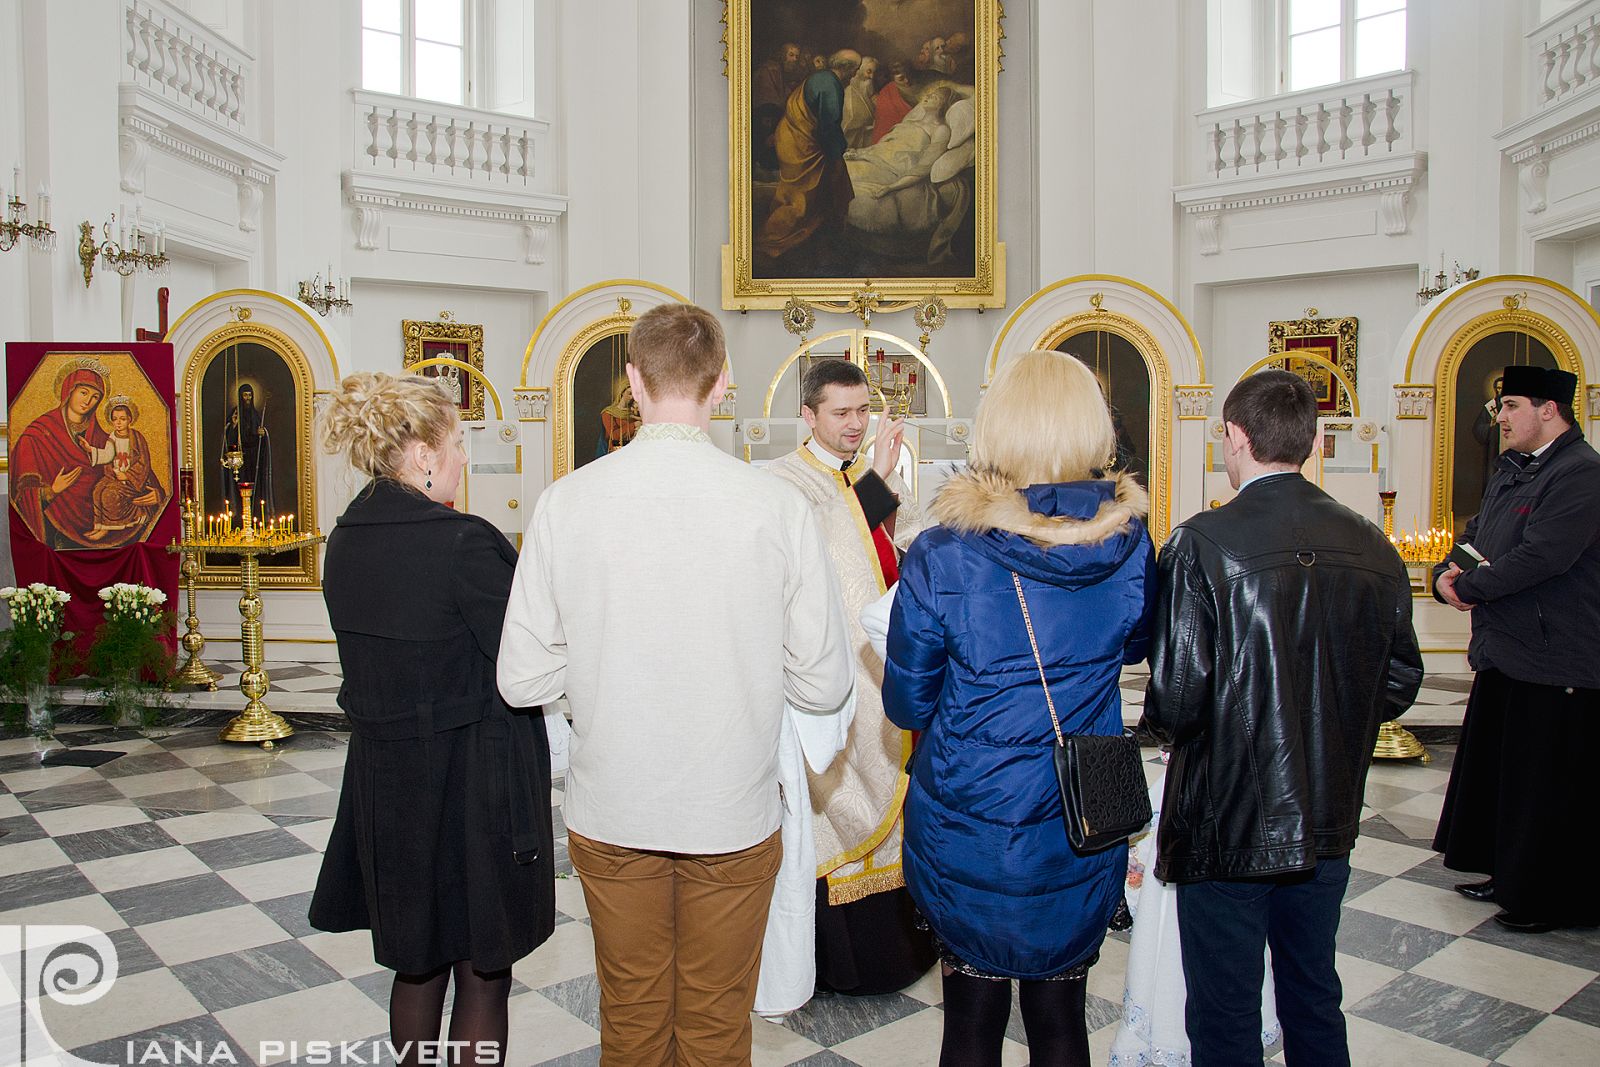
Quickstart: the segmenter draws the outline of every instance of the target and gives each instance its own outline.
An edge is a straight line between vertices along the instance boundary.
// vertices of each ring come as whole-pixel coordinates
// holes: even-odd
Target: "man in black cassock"
[[[1449,561],[1434,569],[1436,598],[1473,616],[1469,659],[1476,674],[1434,844],[1450,869],[1487,874],[1489,879],[1455,887],[1466,897],[1497,903],[1503,910],[1494,917],[1505,928],[1528,933],[1600,924],[1600,853],[1571,837],[1600,824],[1600,794],[1593,788],[1593,756],[1600,744],[1600,455],[1585,441],[1572,409],[1577,377],[1563,370],[1515,365],[1504,370],[1503,395],[1497,419],[1503,448],[1479,511],[1459,539],[1472,545],[1486,562],[1467,572]]]
[[[225,428],[223,447],[224,453],[237,450],[242,453],[243,463],[236,476],[229,467],[223,467],[223,485],[227,498],[242,521],[241,497],[238,491],[239,482],[253,484],[252,510],[259,519],[275,513],[272,489],[272,459],[270,435],[265,425],[262,410],[256,407],[253,386],[240,383],[235,404]]]

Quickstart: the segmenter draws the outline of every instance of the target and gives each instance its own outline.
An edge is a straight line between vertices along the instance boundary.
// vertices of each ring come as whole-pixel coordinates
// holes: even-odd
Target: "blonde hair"
[[[654,401],[676,397],[700,403],[707,399],[727,360],[723,329],[717,319],[705,309],[690,304],[668,303],[649,309],[633,324],[628,337],[628,361],[638,369],[649,397]]]
[[[417,440],[436,448],[444,444],[459,422],[459,410],[441,380],[415,375],[392,376],[381,373],[358,373],[346,377],[320,418],[322,444],[327,453],[344,453],[355,469],[371,477],[399,481],[406,447]]]
[[[991,470],[1015,485],[1050,484],[1098,476],[1111,462],[1116,439],[1112,419],[1098,381],[1090,369],[1072,355],[1035,349],[1017,357],[999,369],[980,404],[973,429],[972,462],[975,468]]]

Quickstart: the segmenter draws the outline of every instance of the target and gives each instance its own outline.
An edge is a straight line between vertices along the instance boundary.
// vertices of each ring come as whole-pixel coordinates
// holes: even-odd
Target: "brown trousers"
[[[732,1067],[751,1063],[751,1020],[767,915],[782,852],[779,833],[750,848],[728,854],[702,855],[635,850],[592,840],[569,832],[569,854],[581,881],[591,918],[600,991],[601,1067]]]

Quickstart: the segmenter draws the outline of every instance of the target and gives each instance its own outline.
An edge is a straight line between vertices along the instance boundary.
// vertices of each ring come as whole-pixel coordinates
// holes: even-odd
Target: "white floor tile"
[[[325,851],[328,839],[333,827],[333,819],[328,819],[317,822],[288,827],[288,832],[320,852]]]
[[[1512,1067],[1593,1067],[1600,1059],[1600,1029],[1559,1016],[1549,1016],[1500,1056],[1497,1062]]]
[[[786,1067],[822,1050],[821,1046],[782,1025],[756,1017],[752,1021],[752,1067]]]
[[[132,798],[143,797],[161,793],[210,788],[217,784],[200,772],[191,768],[184,768],[146,774],[142,774],[110,779],[112,785],[126,796]]]
[[[534,1063],[556,1058],[599,1043],[600,1032],[534,992],[514,997],[509,1004],[509,1029],[508,1040],[509,1062]]]
[[[100,892],[104,893],[181,878],[209,873],[210,867],[181,846],[170,847],[80,863],[78,868]]]
[[[33,816],[45,830],[54,837],[106,829],[150,821],[149,816],[137,807],[128,805],[93,804],[38,812]]]
[[[264,816],[242,806],[234,810],[187,815],[161,821],[159,825],[176,841],[186,844],[242,835],[276,828],[276,824]]]
[[[329,791],[328,787],[316,779],[302,773],[289,773],[225,784],[223,788],[232,793],[247,804],[258,805]]]
[[[1344,901],[1347,906],[1391,918],[1458,935],[1468,932],[1493,915],[1499,909],[1492,904],[1467,900],[1452,891],[1394,878],[1357,897]]]
[[[321,854],[312,853],[220,871],[219,875],[250,901],[267,900],[307,892],[314,888],[322,860]]]
[[[70,860],[52,839],[42,838],[8,845],[0,838],[0,870],[9,875],[47,869],[68,864]]]
[[[1431,850],[1410,846],[1373,837],[1362,836],[1357,839],[1351,858],[1351,867],[1393,877],[1435,856]]]
[[[349,982],[337,982],[215,1012],[216,1021],[233,1036],[258,1063],[278,1063],[294,1058],[307,1059],[303,1047],[307,1041],[333,1041],[336,1056],[340,1041],[355,1041],[388,1034],[388,1015],[367,996]],[[298,1058],[290,1042],[299,1042]]]
[[[204,1008],[168,969],[154,969],[136,974],[119,976],[103,996],[87,1004],[67,1006],[45,998],[41,1000],[42,1012],[49,1034],[63,1048],[70,1049],[130,1034],[204,1014]]]
[[[595,968],[593,935],[590,927],[579,922],[558,925],[549,939],[531,954],[514,964],[512,970],[514,977],[532,989],[538,989],[585,974],[593,973]]]
[[[26,814],[27,810],[22,804],[19,798],[12,794],[0,795],[0,819]]]
[[[291,748],[283,752],[281,757],[282,761],[304,771],[320,770],[337,767],[342,769],[348,750],[341,746],[336,748],[316,749],[298,751]]]
[[[383,969],[373,959],[371,932],[364,929],[338,933],[319,932],[300,938],[301,944],[314,953],[336,971],[347,978],[368,974]]]
[[[0,784],[13,793],[23,794],[55,786],[68,784],[78,780],[95,781],[102,779],[91,769],[68,766],[39,767],[0,774]]]
[[[1357,1003],[1403,973],[1397,969],[1349,955],[1336,952],[1335,963],[1342,987],[1342,1007],[1346,1008]]]
[[[1490,1061],[1357,1017],[1346,1015],[1347,1033],[1352,1063],[1367,1067],[1473,1067]]]
[[[943,1002],[943,983],[941,965],[936,963],[925,974],[909,987],[900,992],[927,1005],[937,1005]]]
[[[1388,816],[1399,814],[1421,819],[1436,824],[1440,816],[1444,799],[1443,794],[1434,792],[1423,793],[1385,809],[1384,814]]]
[[[92,894],[58,901],[0,912],[0,925],[56,924],[89,926],[104,932],[122,929],[128,925],[103,896]]]
[[[1549,1013],[1555,1010],[1596,978],[1596,971],[1576,967],[1495,945],[1463,938],[1450,944],[1412,968],[1413,973]],[[1595,1046],[1596,1059],[1600,1061],[1600,1046]],[[1600,968],[1600,957],[1594,963]]]
[[[589,912],[581,883],[575,874],[569,877],[558,876],[555,881],[555,904],[558,911],[576,919],[589,918]]]
[[[231,908],[197,914],[140,926],[136,930],[154,952],[169,966],[282,941],[289,937],[281,927],[251,905],[242,905]]]

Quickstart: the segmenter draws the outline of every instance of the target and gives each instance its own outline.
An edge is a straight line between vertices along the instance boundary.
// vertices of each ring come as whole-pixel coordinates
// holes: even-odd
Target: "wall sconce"
[[[46,188],[41,185],[39,190],[37,218],[32,223],[27,220],[27,203],[22,199],[23,189],[20,167],[13,167],[13,191],[5,200],[5,213],[0,219],[0,252],[9,251],[17,245],[21,239],[27,238],[34,249],[44,252],[53,250],[55,242],[55,231],[50,227],[51,199]]]
[[[145,228],[142,218],[136,213],[131,228],[125,217],[120,221],[116,213],[102,227],[104,238],[100,244],[95,243],[92,223],[85,221],[80,224],[79,259],[83,267],[85,286],[89,288],[97,254],[104,266],[127,278],[141,267],[155,273],[163,273],[171,262],[165,252],[165,234],[159,226],[153,231]]]
[[[331,265],[328,274],[329,280],[324,283],[322,274],[317,275],[310,281],[302,281],[298,283],[298,296],[299,300],[318,312],[319,316],[325,316],[332,310],[347,312],[354,306],[348,296],[349,290],[349,280],[340,280],[337,284],[332,280]]]

